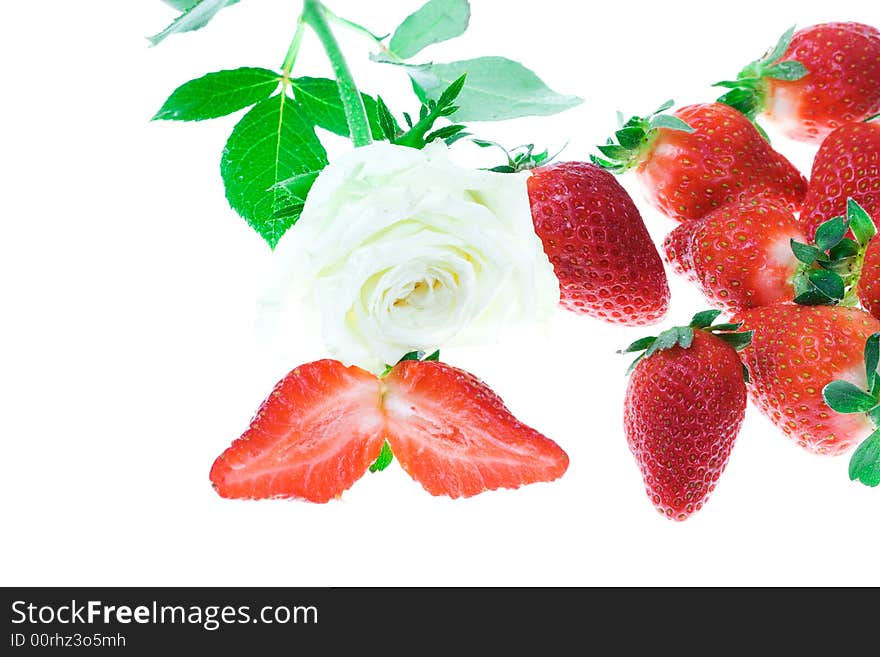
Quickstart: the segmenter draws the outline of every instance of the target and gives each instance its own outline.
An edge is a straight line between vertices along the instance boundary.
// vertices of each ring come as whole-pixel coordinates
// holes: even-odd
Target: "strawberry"
[[[790,211],[765,198],[759,198],[746,202],[737,202],[714,211],[699,220],[679,225],[664,241],[667,258],[675,260],[687,276],[699,285],[708,300],[721,309],[732,311],[791,300],[804,305],[855,305],[857,293],[866,284],[862,264],[876,231],[873,222],[859,205],[850,200],[846,217],[836,217],[820,225],[811,244],[805,244],[796,220]],[[845,237],[851,229],[856,239]]]
[[[670,100],[649,117],[633,117],[615,133],[617,141],[598,147],[604,157],[592,157],[595,163],[615,173],[634,169],[650,203],[667,216],[679,222],[693,221],[724,205],[765,195],[793,211],[799,211],[807,186],[806,180],[790,162],[772,148],[743,114],[722,103],[699,104],[682,107],[672,115],[660,113],[673,106]]]
[[[401,360],[383,380],[358,367],[346,367],[336,360],[321,360],[297,367],[280,382],[261,406],[247,430],[214,463],[209,477],[222,497],[251,499],[296,498],[322,503],[338,497],[368,470],[382,469],[391,460],[389,452],[397,455],[404,469],[434,495],[467,496],[499,488],[516,488],[524,484],[557,479],[567,470],[568,456],[553,442],[514,418],[497,395],[471,374],[438,362]]]
[[[880,373],[877,368],[880,363],[880,333],[874,333],[866,341],[864,351],[864,361],[866,380],[866,386],[860,387],[847,380],[835,380],[826,385],[823,390],[823,397],[827,405],[837,413],[857,415],[868,419],[875,428],[874,432],[859,445],[852,455],[849,468],[850,479],[859,481],[868,486],[875,487],[880,485],[880,422]]]
[[[560,282],[561,304],[569,310],[593,316],[613,323],[640,325],[655,323],[665,315],[669,301],[669,288],[661,259],[638,210],[629,195],[611,174],[592,164],[581,162],[563,162],[534,169],[527,183],[534,225]]]
[[[865,255],[858,285],[858,295],[860,303],[872,316],[880,318],[880,240],[874,238],[868,246]]]
[[[836,22],[816,25],[797,31],[791,28],[765,56],[745,67],[736,80],[719,82],[715,85],[732,89],[718,100],[739,109],[751,119],[761,113],[791,138],[809,142],[820,142],[835,129],[847,123],[859,122],[880,111],[880,31],[871,26],[852,22]]]
[[[567,470],[568,456],[555,443],[519,421],[508,411],[503,402],[486,384],[467,372],[438,362],[411,360],[399,363],[383,381],[384,405],[387,415],[387,437],[393,453],[405,471],[431,494],[468,497],[487,490],[514,488],[527,483],[556,480]]]
[[[851,124],[838,128],[823,141],[813,161],[810,183],[800,218],[803,229],[810,235],[817,226],[831,218],[845,214],[849,197],[859,203],[876,221],[880,221],[880,122]]]
[[[710,302],[717,307],[727,310],[765,305],[778,300],[791,300],[794,296],[793,280],[801,264],[795,256],[790,245],[792,239],[804,241],[793,214],[789,210],[764,197],[746,201],[738,201],[715,210],[698,220],[680,225],[669,240],[678,242],[666,250],[677,249],[678,253],[669,257],[686,258],[690,272]]]
[[[379,455],[383,445],[385,420],[381,407],[381,387],[376,375],[356,367],[346,367],[336,360],[324,359],[299,366],[281,380],[260,407],[247,430],[214,463],[209,477],[222,497],[255,499],[284,497],[294,497],[322,503],[339,496],[359,479]]]
[[[745,416],[746,398],[743,367],[736,351],[747,344],[751,334],[736,332],[740,326],[733,324],[710,326],[721,311],[707,311],[696,314],[689,326],[670,329],[657,336],[636,341],[625,352],[646,350],[634,364],[625,397],[624,424],[628,444],[639,466],[648,495],[660,513],[673,520],[684,520],[703,507],[728,462],[731,450]]]
[[[871,431],[870,423],[864,416],[834,415],[826,405],[822,396],[822,389],[834,379],[843,379],[861,387],[867,385],[861,355],[867,337],[880,330],[880,322],[860,309],[836,306],[804,306],[778,302],[769,306],[744,310],[736,316],[744,327],[754,332],[752,343],[741,355],[750,375],[749,393],[752,400],[765,415],[794,441],[812,453],[834,455],[846,451]]]

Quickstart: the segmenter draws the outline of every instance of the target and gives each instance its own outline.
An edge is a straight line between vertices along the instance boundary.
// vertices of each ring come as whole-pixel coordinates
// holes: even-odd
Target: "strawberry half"
[[[628,445],[640,468],[648,496],[662,515],[675,520],[683,520],[702,508],[727,465],[732,447],[745,416],[746,396],[742,364],[736,352],[748,343],[751,334],[736,332],[740,326],[733,324],[711,325],[721,312],[716,310],[697,313],[688,327],[674,327],[657,336],[636,341],[624,352],[645,352],[635,362],[627,389],[624,408],[624,424]]]
[[[660,320],[667,311],[670,293],[662,261],[638,211],[630,196],[611,174],[594,165],[583,162],[565,162],[536,168],[528,180],[528,191],[535,228],[560,283],[561,303],[567,310],[593,316],[609,322],[631,325],[651,324]]]
[[[846,214],[848,199],[856,201],[876,222],[880,222],[880,123],[872,122],[846,125],[834,131],[822,143],[814,159],[809,186],[800,218],[802,229],[808,234],[812,234],[819,225],[832,218]]]
[[[339,496],[359,479],[379,455],[383,445],[385,420],[381,405],[381,387],[376,375],[356,367],[346,367],[339,361],[324,359],[299,366],[280,381],[260,407],[247,430],[214,463],[209,476],[221,497],[254,499],[275,498],[297,498],[322,503]]]
[[[738,314],[737,320],[754,333],[751,345],[741,354],[750,374],[749,393],[753,401],[764,414],[797,444],[813,453],[835,455],[846,451],[871,432],[871,423],[863,416],[833,414],[824,402],[821,390],[833,380],[843,379],[863,388],[867,385],[862,355],[867,338],[880,330],[880,322],[860,309],[835,306],[805,306],[782,303],[745,310]]]
[[[467,372],[438,362],[412,360],[399,363],[383,381],[385,409],[388,417],[387,434],[391,450],[405,471],[433,495],[446,495],[454,498],[472,496],[487,490],[518,487],[529,483],[554,480],[562,476],[568,467],[568,456],[554,442],[519,421],[508,411],[503,402],[486,384]]]
[[[297,367],[280,382],[261,406],[247,431],[215,461],[209,477],[221,497],[250,499],[297,498],[322,503],[341,496],[384,452],[385,439],[405,470],[433,494],[464,497],[499,488],[516,488],[524,484],[557,479],[567,470],[568,456],[555,443],[514,418],[497,395],[472,375],[442,363],[427,361],[402,361],[383,379],[357,367],[346,367],[336,360],[321,360]]]
[[[718,100],[730,105],[752,118],[761,113],[791,138],[809,142],[819,142],[835,129],[848,123],[859,122],[880,111],[880,31],[871,26],[853,22],[835,22],[816,25],[797,31],[792,27],[765,56],[745,67],[736,80],[719,82],[715,85],[732,89]]]
[[[648,117],[633,117],[615,133],[616,140],[597,147],[604,157],[593,157],[593,162],[615,173],[634,169],[650,203],[667,216],[679,222],[693,221],[724,205],[764,196],[794,211],[800,210],[807,186],[806,180],[790,162],[772,148],[748,119],[738,111],[721,103],[698,104],[682,107],[672,115],[661,113],[673,106],[670,100]]]

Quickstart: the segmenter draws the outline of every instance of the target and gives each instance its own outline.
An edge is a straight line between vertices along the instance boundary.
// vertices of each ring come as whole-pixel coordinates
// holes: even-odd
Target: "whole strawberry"
[[[857,203],[849,201],[846,216],[836,217],[820,225],[810,243],[806,243],[795,218],[790,211],[764,197],[722,207],[699,220],[680,225],[668,235],[664,243],[665,256],[676,263],[674,267],[696,282],[712,305],[730,311],[768,305],[780,301],[792,301],[806,305],[855,305],[858,292],[876,296],[880,291],[880,267],[863,269],[867,251],[876,260],[880,260],[873,238],[877,231],[873,222]],[[856,239],[845,237],[850,231]]]
[[[667,238],[666,257],[675,257],[679,262],[686,260],[691,277],[695,279],[710,302],[719,308],[730,310],[766,305],[779,300],[791,300],[794,296],[794,277],[802,265],[791,249],[791,240],[805,241],[791,211],[766,198],[757,198],[746,201],[738,201],[709,213],[701,219],[678,226]]]
[[[640,468],[648,496],[661,514],[675,520],[684,520],[703,507],[725,468],[745,414],[746,398],[743,367],[736,351],[748,344],[750,334],[736,332],[740,326],[733,324],[710,326],[721,311],[705,311],[696,315],[689,326],[669,329],[655,338],[646,338],[633,343],[626,351],[646,351],[634,364],[625,399],[624,424],[628,444]]]
[[[861,387],[867,386],[862,355],[867,336],[880,331],[880,322],[860,309],[837,306],[808,306],[780,303],[764,307],[745,310],[736,316],[746,329],[753,331],[752,343],[741,355],[750,375],[749,393],[752,400],[765,415],[796,443],[813,453],[833,455],[843,453],[871,432],[871,423],[863,416],[834,414],[823,401],[822,389],[833,380],[843,379]]]
[[[800,218],[801,227],[809,235],[821,224],[833,217],[844,215],[847,210],[847,201],[851,198],[873,217],[875,222],[880,222],[880,122],[850,124],[839,128],[830,134],[822,143],[813,161],[811,177]]]
[[[564,162],[536,168],[528,180],[528,191],[535,228],[560,283],[561,303],[568,310],[593,316],[612,323],[642,325],[656,323],[666,314],[669,301],[669,289],[662,261],[637,209],[629,195],[611,174],[594,165],[583,162]]]
[[[731,90],[718,100],[738,109],[751,118],[761,113],[791,138],[809,142],[818,142],[835,129],[847,123],[859,122],[880,111],[880,31],[871,26],[853,22],[834,22],[811,26],[795,32],[792,27],[765,56],[745,67],[735,80],[716,83]]]
[[[792,164],[772,148],[748,119],[735,109],[720,103],[699,104],[681,107],[672,116],[660,113],[673,106],[670,100],[650,116],[632,118],[615,133],[617,142],[597,147],[604,157],[592,157],[595,163],[615,173],[634,169],[649,201],[665,215],[679,222],[693,221],[724,205],[765,195],[794,211],[799,211],[807,186],[806,180]]]

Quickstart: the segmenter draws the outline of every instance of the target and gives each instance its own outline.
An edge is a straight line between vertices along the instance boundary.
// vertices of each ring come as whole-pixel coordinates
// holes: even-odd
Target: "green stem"
[[[305,24],[302,15],[297,19],[297,27],[282,64],[282,69],[284,80],[288,80],[298,54],[303,37]]]
[[[312,28],[320,40],[329,59],[336,78],[352,141],[356,147],[368,145],[373,142],[364,104],[338,43],[327,21],[323,4],[318,0],[304,0],[302,19]]]

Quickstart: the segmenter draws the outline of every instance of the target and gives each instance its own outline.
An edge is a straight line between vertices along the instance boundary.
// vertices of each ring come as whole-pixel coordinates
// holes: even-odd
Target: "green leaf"
[[[385,441],[379,455],[374,463],[370,466],[369,471],[373,473],[382,471],[388,467],[393,461],[393,455],[389,443]]]
[[[279,212],[293,204],[288,191],[277,185],[295,175],[319,172],[327,163],[326,152],[314,132],[314,126],[300,107],[286,95],[281,94],[262,101],[253,107],[235,127],[227,142],[221,161],[221,171],[229,203],[273,248],[284,233],[293,223],[288,216],[279,216]]]
[[[646,135],[645,131],[638,127],[627,127],[619,130],[615,133],[615,136],[622,147],[630,150],[638,148]]]
[[[808,272],[808,277],[811,284],[819,291],[830,299],[836,301],[841,300],[845,293],[845,285],[843,279],[835,272],[819,269],[815,269]]]
[[[381,96],[377,96],[376,100],[379,123],[385,138],[390,141],[396,138],[399,127],[390,111]]]
[[[822,394],[826,404],[835,411],[842,414],[863,413],[868,412],[878,404],[878,400],[863,390],[848,381],[838,380],[831,382],[824,387]]]
[[[877,231],[876,227],[870,215],[852,198],[848,198],[847,203],[847,218],[849,222],[849,226],[858,242],[862,246],[866,246]]]
[[[790,241],[791,248],[793,253],[798,260],[803,263],[809,265],[813,264],[821,254],[821,251],[816,247],[798,242],[792,238]]]
[[[148,38],[153,46],[157,45],[167,37],[173,34],[197,30],[208,24],[219,11],[227,6],[234,4],[239,0],[201,0],[193,3],[187,2],[190,6],[169,25],[165,29],[153,36]],[[183,0],[179,0],[173,4],[179,8],[184,6]]]
[[[847,221],[842,217],[835,217],[823,223],[817,228],[814,241],[817,249],[821,251],[827,251],[838,244],[844,237],[848,229]]]
[[[296,99],[313,123],[318,126],[343,137],[350,137],[348,124],[337,81],[325,78],[300,77],[291,81]],[[385,139],[379,114],[377,102],[371,96],[361,93],[373,138],[379,140]],[[395,129],[399,129],[391,116]]]
[[[437,101],[438,106],[443,107],[449,107],[461,93],[465,85],[467,77],[466,73],[458,78],[443,91]]]
[[[880,380],[880,375],[878,375],[877,369],[880,362],[880,333],[873,333],[866,341],[864,356],[868,389],[870,393],[876,396],[878,380]]]
[[[254,104],[270,96],[277,88],[281,78],[277,73],[262,68],[241,68],[215,72],[187,82],[177,88],[169,97],[152,120],[165,120],[196,121],[224,116]]]
[[[851,480],[860,482],[867,486],[874,487],[880,485],[880,432],[875,432],[860,444],[853,454],[849,466],[849,475]]]
[[[658,114],[651,119],[650,124],[651,129],[663,128],[682,131],[690,133],[695,131],[691,126],[681,119],[673,115],[665,114]]]
[[[840,242],[829,250],[828,255],[830,259],[837,262],[856,256],[859,252],[859,246],[853,239],[845,238]]]
[[[797,25],[793,25],[782,35],[775,45],[773,49],[768,52],[758,61],[764,64],[772,64],[776,62],[784,55],[790,44]]]
[[[308,193],[317,177],[319,172],[310,172],[290,177],[276,184],[274,188],[281,191],[286,196],[278,197],[279,208],[274,215],[274,219],[287,218],[291,226],[295,224],[303,210]]]
[[[454,118],[461,121],[494,121],[534,115],[551,115],[571,108],[583,102],[579,97],[561,95],[551,90],[530,70],[516,62],[502,57],[491,56],[448,63],[438,63],[409,67],[409,75],[424,91],[428,98],[437,99],[445,89],[462,75],[467,74],[467,81],[456,102],[459,107]]]
[[[744,332],[731,332],[717,333],[716,335],[727,343],[737,351],[740,351],[746,348],[751,342],[754,332],[752,331],[746,331]]]
[[[694,328],[701,329],[711,326],[714,321],[720,316],[722,310],[713,309],[697,312],[693,317],[689,325]]]
[[[650,344],[645,352],[644,357],[649,357],[658,351],[668,349],[678,345],[684,348],[688,348],[691,344],[693,340],[693,329],[690,327],[674,327],[663,332]]]
[[[804,65],[797,61],[784,61],[767,68],[762,71],[764,77],[769,78],[788,81],[796,81],[806,76],[809,72]]]
[[[389,44],[389,49],[399,57],[403,59],[411,58],[427,46],[460,36],[467,29],[470,17],[470,8],[468,0],[431,0],[407,17],[395,31]]]
[[[647,336],[639,339],[630,344],[629,346],[616,352],[620,354],[643,351],[646,349],[657,339],[656,336]]]

